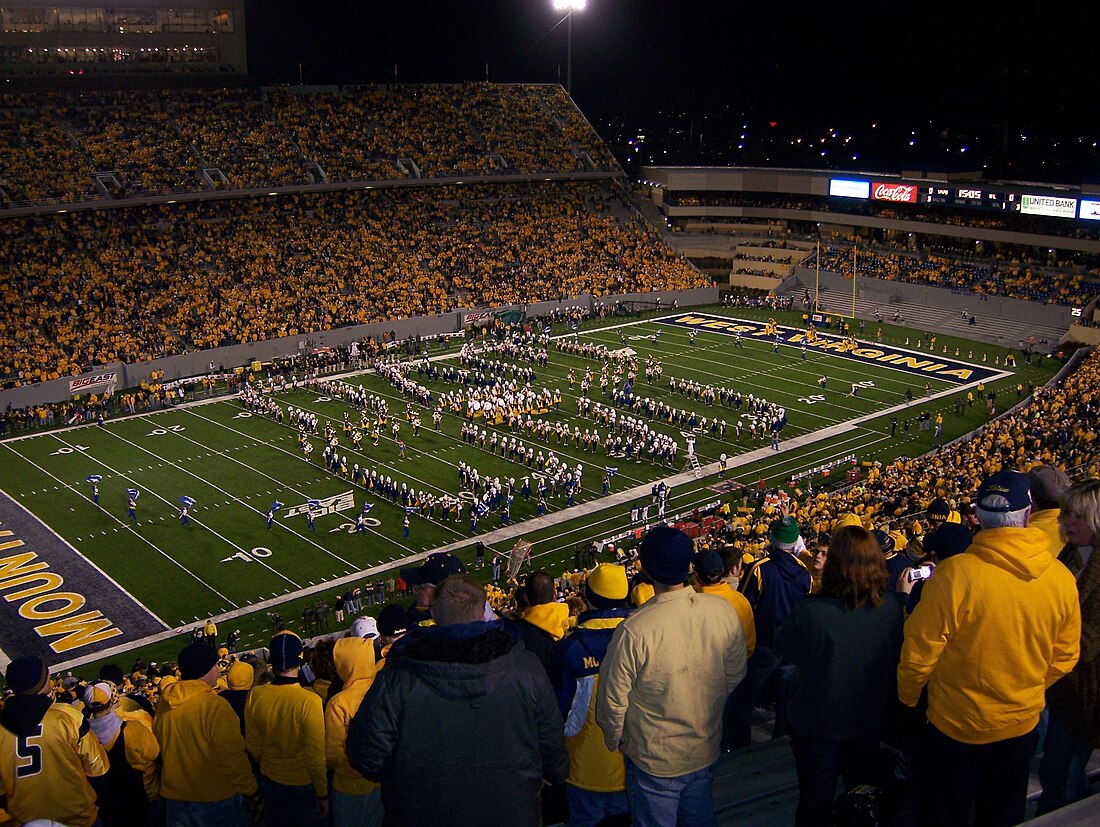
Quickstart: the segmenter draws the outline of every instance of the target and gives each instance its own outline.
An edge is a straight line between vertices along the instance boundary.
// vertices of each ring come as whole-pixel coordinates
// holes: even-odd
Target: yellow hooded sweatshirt
[[[1081,624],[1075,577],[1051,555],[1047,537],[1040,528],[988,528],[979,532],[966,552],[943,561],[925,586],[919,604],[906,622],[898,678],[899,699],[908,706],[916,706],[923,686],[928,685],[928,718],[941,732],[961,743],[986,744],[1024,735],[1037,726],[1046,688],[1073,669],[1079,657]]]
[[[256,792],[257,784],[249,763],[238,717],[229,704],[215,694],[212,687],[202,680],[180,680],[163,688],[152,728],[161,748],[161,797],[170,800],[201,802],[223,801],[238,794],[249,796]]]
[[[568,629],[570,619],[568,606],[563,603],[552,602],[530,606],[523,614],[523,619],[552,636],[555,641],[560,640],[565,634]]]
[[[354,795],[366,795],[374,791],[378,785],[366,779],[348,763],[345,747],[349,725],[376,676],[376,666],[373,641],[369,639],[349,637],[336,641],[333,655],[337,673],[344,682],[344,688],[329,700],[325,712],[325,744],[327,767],[333,771],[332,789],[345,794]]]

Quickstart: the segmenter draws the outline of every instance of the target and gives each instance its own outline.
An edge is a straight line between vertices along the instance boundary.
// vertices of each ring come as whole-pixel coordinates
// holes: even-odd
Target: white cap
[[[350,637],[369,638],[373,639],[379,636],[377,621],[374,617],[366,616],[356,619],[353,623],[349,635]]]

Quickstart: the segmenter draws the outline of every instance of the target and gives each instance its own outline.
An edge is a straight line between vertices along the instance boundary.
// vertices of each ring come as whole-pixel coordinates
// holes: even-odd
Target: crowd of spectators
[[[1041,768],[1046,811],[1088,795],[1084,766],[1100,737],[1100,713],[1087,687],[1098,661],[1081,613],[1094,617],[1100,534],[1100,481],[1072,482],[1052,465],[1023,474],[1011,469],[987,474],[974,494],[974,519],[965,519],[939,496],[931,503],[924,545],[899,555],[892,534],[868,530],[850,513],[830,522],[831,540],[782,510],[767,526],[765,553],[746,560],[736,542],[714,549],[672,526],[649,529],[635,555],[555,575],[538,570],[501,588],[496,553],[492,586],[479,582],[456,557],[440,551],[400,573],[414,603],[388,602],[374,618],[351,591],[335,597],[336,618],[351,628],[307,642],[278,622],[269,646],[237,656],[238,630],[221,639],[212,619],[199,626],[174,663],[102,667],[95,681],[50,673],[37,656],[17,656],[7,667],[0,747],[15,760],[0,762],[6,809],[22,824],[39,817],[74,826],[226,824],[296,825],[321,820],[338,827],[436,823],[449,812],[455,825],[556,823],[566,808],[569,824],[626,823],[657,827],[687,815],[693,824],[714,825],[713,787],[719,755],[750,744],[747,714],[757,705],[776,703],[775,737],[789,733],[800,786],[795,825],[827,825],[869,793],[885,818],[911,792],[919,824],[956,824],[1021,822],[1045,689],[1063,680]],[[1019,645],[977,651],[1008,634],[1018,613],[1027,616]],[[437,767],[429,795],[422,792],[427,766]],[[485,547],[479,546],[475,567],[486,566]],[[840,775],[847,795],[834,805]]]
[[[859,275],[967,291],[986,296],[1002,296],[1046,303],[1081,306],[1089,302],[1097,290],[1096,272],[1069,271],[1063,268],[1044,267],[1019,261],[1000,262],[957,257],[903,248],[878,247],[874,248],[858,247],[854,258]],[[850,273],[854,256],[850,247],[826,243],[822,248],[820,258],[813,254],[803,262],[803,266],[837,272]]]
[[[662,242],[657,232],[639,220],[625,218],[615,191],[597,182],[306,193],[274,199],[247,199],[81,212],[60,216],[10,219],[0,224],[0,266],[13,276],[3,283],[0,343],[7,359],[0,372],[5,387],[76,374],[93,366],[118,361],[131,363],[190,350],[269,339],[389,319],[447,312],[457,307],[496,306],[586,294],[603,295],[704,286],[708,280]]]
[[[260,89],[249,87],[116,93],[11,94],[0,97],[0,182],[8,202],[78,201],[127,195],[165,194],[214,187],[235,189],[320,183],[309,175],[306,165],[315,161],[330,182],[402,179],[416,174],[409,166],[402,170],[397,161],[412,161],[421,177],[617,170],[613,156],[560,86],[470,83],[451,85],[350,86],[334,90]],[[106,196],[92,184],[95,172],[116,172],[121,189]],[[202,178],[202,168],[216,168],[225,177]]]

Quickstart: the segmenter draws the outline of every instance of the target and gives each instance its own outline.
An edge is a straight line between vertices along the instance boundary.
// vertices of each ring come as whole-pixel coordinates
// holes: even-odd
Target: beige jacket
[[[685,587],[659,594],[632,613],[616,630],[601,665],[596,715],[609,749],[619,749],[645,773],[659,777],[676,777],[703,769],[718,759],[720,750],[722,712],[727,697],[746,675],[746,636],[736,612],[727,600]]]

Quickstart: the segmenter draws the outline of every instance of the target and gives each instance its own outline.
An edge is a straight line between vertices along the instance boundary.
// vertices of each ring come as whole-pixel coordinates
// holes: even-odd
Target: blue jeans
[[[270,827],[299,827],[317,822],[316,814],[317,798],[312,785],[284,785],[261,775],[260,780],[260,787],[264,808],[264,823]]]
[[[625,756],[626,788],[635,827],[672,827],[678,823],[692,827],[717,827],[713,802],[713,781],[718,761],[705,768],[685,775],[668,778],[657,777],[644,772]]]
[[[1085,770],[1094,748],[1078,741],[1069,734],[1054,715],[1050,715],[1048,723],[1043,756],[1039,768],[1039,779],[1043,790],[1038,805],[1038,816],[1085,798],[1089,793],[1089,783]]]
[[[364,795],[351,794],[333,790],[330,795],[330,802],[332,821],[332,827],[381,827],[383,818],[383,808],[380,788],[376,788],[373,792]]]
[[[566,784],[569,816],[569,827],[594,827],[607,817],[629,814],[629,806],[626,791],[610,792],[599,792],[582,789],[571,784]]]
[[[166,827],[247,827],[250,823],[242,797],[238,795],[231,798],[214,802],[195,802],[172,800],[166,800]]]

